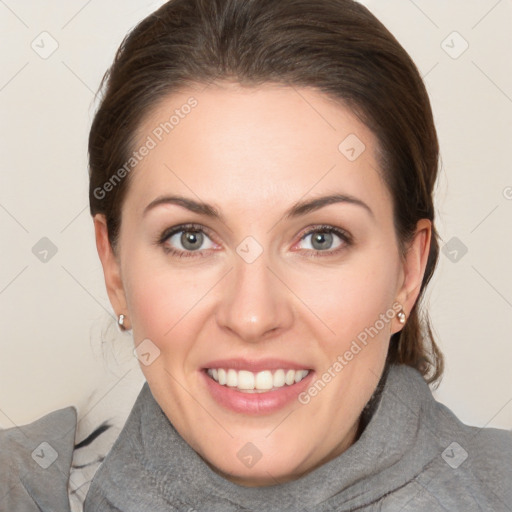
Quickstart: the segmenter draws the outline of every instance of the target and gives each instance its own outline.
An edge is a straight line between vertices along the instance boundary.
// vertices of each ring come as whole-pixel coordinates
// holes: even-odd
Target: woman
[[[512,442],[508,432],[466,426],[432,397],[428,384],[440,380],[443,364],[426,316],[418,306],[438,260],[438,245],[432,197],[438,166],[438,143],[428,97],[416,67],[398,42],[366,8],[351,0],[171,0],[139,24],[123,42],[105,79],[104,93],[90,132],[90,204],[107,290],[120,327],[132,331],[136,353],[146,380],[125,426],[95,476],[85,500],[84,511],[387,510],[511,510]]]

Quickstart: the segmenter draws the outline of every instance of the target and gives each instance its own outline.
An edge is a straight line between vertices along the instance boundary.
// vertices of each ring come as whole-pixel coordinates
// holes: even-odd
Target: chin
[[[284,483],[298,478],[305,473],[297,470],[291,470],[291,468],[297,468],[298,462],[295,457],[291,460],[284,459],[278,456],[280,460],[264,460],[263,454],[260,459],[250,462],[248,458],[246,468],[237,457],[236,461],[222,459],[217,465],[213,465],[210,461],[204,459],[212,470],[226,479],[238,485],[246,487],[265,487]]]

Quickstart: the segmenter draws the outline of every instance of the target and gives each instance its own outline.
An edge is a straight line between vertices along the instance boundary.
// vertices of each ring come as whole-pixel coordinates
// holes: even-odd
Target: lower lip
[[[219,384],[209,376],[204,369],[201,372],[211,395],[216,401],[220,405],[235,412],[252,415],[270,414],[283,408],[295,400],[298,401],[298,395],[308,387],[313,377],[314,372],[311,369],[307,376],[299,382],[291,385],[287,385],[272,391],[253,393],[248,393],[229,387]]]

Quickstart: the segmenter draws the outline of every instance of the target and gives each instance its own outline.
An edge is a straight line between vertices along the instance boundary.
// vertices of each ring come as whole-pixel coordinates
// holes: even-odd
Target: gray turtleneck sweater
[[[387,511],[391,512],[482,511],[512,512],[512,432],[498,429],[470,427],[462,424],[448,408],[436,401],[420,373],[410,367],[392,365],[370,418],[358,440],[345,452],[297,480],[269,487],[245,487],[232,483],[213,471],[176,431],[154,399],[147,382],[142,388],[122,431],[95,475],[85,501],[84,512],[157,512],[306,511]],[[0,433],[0,511],[26,511],[69,512],[66,486],[73,446],[77,412],[72,406],[40,419],[35,432],[30,430],[36,423],[25,427],[22,435],[13,428]],[[43,471],[31,462],[30,451],[42,437],[58,448],[59,456],[53,465]]]

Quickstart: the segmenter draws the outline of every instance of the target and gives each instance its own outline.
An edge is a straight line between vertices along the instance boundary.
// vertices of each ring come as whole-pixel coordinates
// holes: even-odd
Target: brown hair
[[[434,224],[433,190],[438,170],[439,148],[429,99],[417,67],[396,39],[367,8],[352,0],[171,0],[138,24],[124,39],[117,52],[113,64],[104,76],[99,89],[103,94],[91,128],[89,141],[90,185],[90,210],[92,215],[100,213],[106,216],[110,244],[116,248],[121,220],[121,208],[130,176],[105,187],[129,159],[135,148],[137,131],[148,112],[168,95],[187,86],[229,80],[250,86],[271,82],[296,86],[312,87],[345,104],[373,131],[379,143],[381,171],[393,198],[394,223],[402,256],[413,237],[418,219],[426,218],[432,221],[432,237],[428,260],[419,296],[402,330],[391,337],[387,363],[402,363],[418,369],[430,383],[439,380],[443,371],[443,357],[435,343],[427,313],[420,317],[419,302],[436,266],[439,252],[438,236]]]

